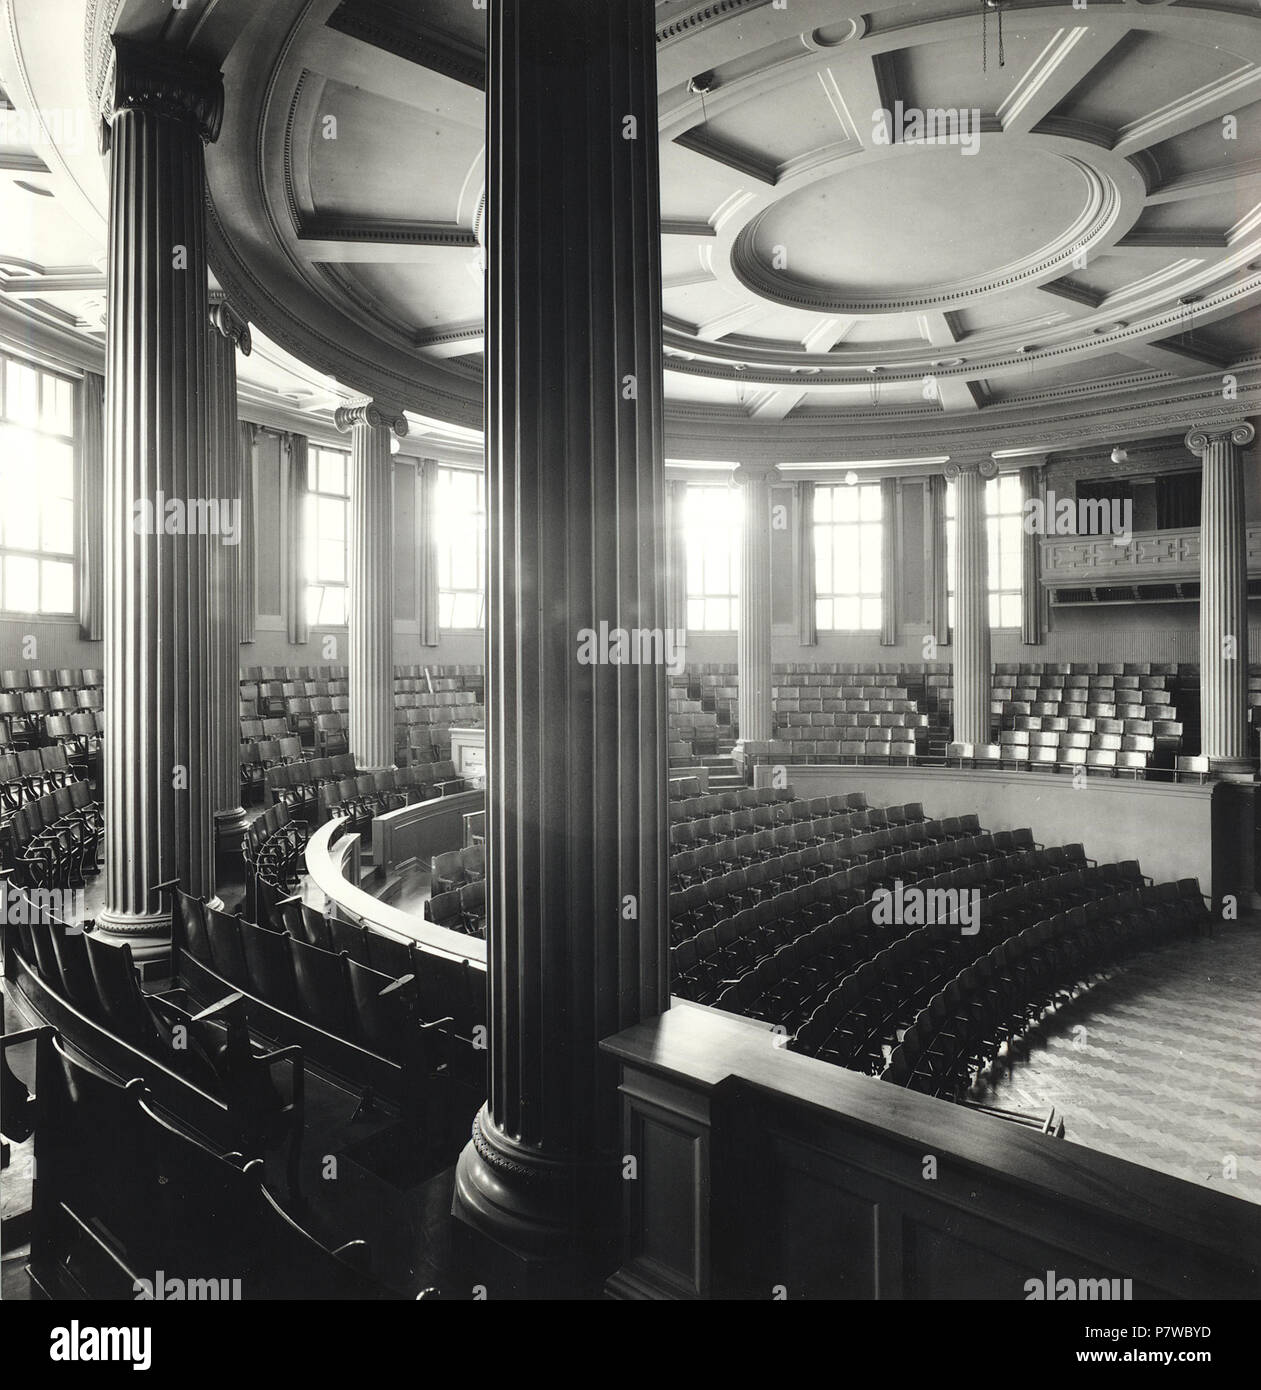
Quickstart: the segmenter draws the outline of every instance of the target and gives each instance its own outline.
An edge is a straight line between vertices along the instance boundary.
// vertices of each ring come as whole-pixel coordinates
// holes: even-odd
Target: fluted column
[[[1025,524],[1022,528],[1021,578],[1022,600],[1022,642],[1026,645],[1040,645],[1043,640],[1042,612],[1043,598],[1040,580],[1040,546],[1042,538],[1031,526]],[[1034,501],[1044,502],[1044,478],[1045,456],[1041,456],[1037,462],[1030,463],[1020,469],[1021,495],[1023,514],[1027,519],[1029,504]]]
[[[210,394],[211,496],[218,501],[222,516],[230,520],[213,541],[210,554],[212,603],[206,616],[211,626],[213,796],[217,841],[225,849],[238,850],[249,819],[241,803],[239,735],[239,692],[241,625],[241,567],[244,532],[241,437],[237,414],[237,350],[248,356],[251,350],[250,326],[230,307],[221,291],[210,294],[209,364]]]
[[[336,428],[353,436],[350,469],[350,560],[348,644],[349,747],[360,771],[388,769],[394,765],[393,634],[393,518],[391,432],[403,437],[408,429],[405,417],[369,401],[336,410]]]
[[[488,127],[487,443],[488,447],[487,825],[490,1094],[458,1165],[455,1212],[465,1222],[521,1255],[576,1261],[613,1224],[620,1187],[616,1078],[598,1051],[600,1040],[667,1007],[666,719],[662,517],[664,500],[655,43],[652,0],[492,0],[489,16]]]
[[[110,719],[105,759],[106,901],[97,926],[133,941],[142,953],[161,951],[169,917],[154,886],[177,876],[190,893],[209,893],[213,887],[213,826],[210,657],[210,535],[190,533],[188,502],[210,497],[207,271],[204,246],[205,143],[216,138],[222,118],[223,89],[220,74],[158,50],[116,39],[115,87],[107,132],[111,156],[106,377],[104,661]]]
[[[952,652],[954,701],[953,742],[974,745],[990,743],[991,647],[988,592],[988,549],[985,503],[985,483],[997,473],[997,466],[990,459],[947,465],[946,476],[956,484],[956,525],[953,561],[955,605]]]
[[[736,475],[742,491],[743,511],[740,551],[740,582],[737,655],[738,673],[739,734],[741,741],[765,741],[773,738],[772,683],[772,642],[770,548],[772,466],[742,464]]]
[[[1249,654],[1247,598],[1247,537],[1242,450],[1256,438],[1253,425],[1243,422],[1234,425],[1192,430],[1186,437],[1186,447],[1202,461],[1200,636],[1201,750],[1215,770],[1228,773],[1251,770],[1248,726],[1247,677]]]

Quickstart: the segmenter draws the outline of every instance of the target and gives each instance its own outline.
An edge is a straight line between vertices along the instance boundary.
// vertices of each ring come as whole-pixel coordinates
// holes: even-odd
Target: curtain
[[[898,511],[899,487],[896,478],[883,478],[880,483],[882,512],[882,559],[881,646],[896,646],[898,642],[898,607],[901,566],[900,528]]]
[[[687,615],[687,577],[686,520],[687,483],[682,481],[667,481],[666,488],[665,617],[666,628],[673,632],[675,645],[680,649],[686,645]]]
[[[306,505],[308,489],[308,442],[306,436],[290,433],[285,436],[284,446],[287,457],[285,479],[286,515],[288,530],[288,542],[284,550],[285,594],[288,640],[290,644],[303,645],[310,639],[306,611]]]
[[[1198,471],[1158,475],[1155,479],[1155,501],[1156,517],[1155,524],[1157,529],[1180,529],[1201,526],[1201,492],[1202,474]]]
[[[238,425],[238,446],[240,458],[240,500],[241,532],[239,554],[240,596],[240,641],[245,644],[255,642],[257,598],[255,520],[255,474],[254,445],[258,427],[242,420]]]
[[[949,644],[947,553],[946,530],[946,478],[942,473],[929,477],[926,495],[926,532],[928,539],[928,562],[927,589],[929,630],[939,646]]]
[[[816,568],[814,536],[814,483],[810,481],[793,482],[794,547],[795,603],[798,622],[798,641],[801,646],[817,646]]]
[[[436,647],[439,643],[439,586],[437,532],[437,499],[438,465],[435,460],[425,459],[420,462],[418,469],[419,503],[417,511],[418,541],[418,600],[419,638],[421,646]]]
[[[1026,525],[1022,530],[1022,572],[1021,587],[1022,609],[1022,642],[1026,645],[1040,645],[1043,640],[1042,607],[1043,601],[1040,582],[1040,537]],[[1029,501],[1042,498],[1042,469],[1038,465],[1020,469],[1022,516],[1029,517]]]
[[[101,641],[103,636],[104,554],[104,378],[98,374],[86,371],[77,390],[77,426],[76,430],[78,563],[77,582],[77,605],[80,636],[85,641]]]

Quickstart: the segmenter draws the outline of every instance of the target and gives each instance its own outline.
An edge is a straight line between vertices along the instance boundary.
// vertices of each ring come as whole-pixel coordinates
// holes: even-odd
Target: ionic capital
[[[209,317],[212,327],[241,351],[244,356],[249,356],[252,350],[252,339],[248,321],[233,309],[223,291],[213,290],[209,294]]]
[[[138,111],[172,118],[194,124],[204,143],[213,143],[220,133],[224,109],[224,91],[222,74],[212,67],[189,59],[166,48],[144,44],[114,36],[114,91],[105,117],[110,124],[121,111]]]
[[[957,482],[963,473],[968,472],[979,473],[985,480],[998,476],[999,466],[990,454],[973,458],[951,459],[944,467],[944,474],[948,481]]]
[[[340,432],[347,433],[358,427],[387,429],[400,438],[406,437],[408,433],[408,424],[404,415],[385,409],[373,400],[365,400],[352,405],[338,407],[334,414],[335,425]]]
[[[1252,443],[1255,438],[1255,430],[1251,423],[1245,420],[1221,425],[1206,426],[1194,428],[1186,435],[1185,446],[1192,453],[1202,458],[1210,446],[1216,443],[1228,441],[1241,449]]]

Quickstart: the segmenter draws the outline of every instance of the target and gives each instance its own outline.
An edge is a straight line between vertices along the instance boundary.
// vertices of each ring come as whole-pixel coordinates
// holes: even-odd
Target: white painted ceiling
[[[834,433],[991,429],[1000,444],[1004,420],[1080,418],[1084,397],[1102,408],[1261,366],[1261,27],[1245,0],[1005,5],[1003,67],[991,18],[984,71],[980,11],[970,0],[793,0],[779,8],[769,0],[677,1],[657,5],[667,428],[702,444],[750,423],[790,440]],[[251,315],[260,349],[241,372],[253,388],[320,409],[341,389],[390,396],[418,415],[474,428],[480,419],[483,278],[478,243],[483,190],[484,13],[464,0],[187,0],[191,16],[173,36],[222,64],[228,95],[223,135],[209,151],[212,266]],[[1,0],[0,83],[19,110],[33,102],[83,111],[85,138],[62,148],[0,142],[0,302],[99,338],[103,311],[104,176],[80,53],[85,0]],[[975,142],[907,143],[904,125],[883,116],[901,110],[965,112]],[[118,28],[155,38],[154,6],[116,0]]]

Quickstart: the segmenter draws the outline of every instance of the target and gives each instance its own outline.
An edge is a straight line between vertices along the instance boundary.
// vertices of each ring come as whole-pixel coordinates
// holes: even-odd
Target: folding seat
[[[1087,751],[1086,764],[1088,771],[1096,771],[1110,776],[1115,774],[1117,754],[1115,750],[1103,749],[1092,749]]]
[[[157,1029],[143,997],[128,944],[106,945],[93,934],[86,934],[85,939],[89,967],[94,984],[101,1015],[116,1034],[146,1049],[154,1049],[159,1041]]]
[[[211,956],[211,964],[216,973],[232,984],[248,987],[248,972],[241,940],[239,919],[207,903],[204,910],[204,918]]]
[[[315,718],[311,699],[304,697],[290,699],[286,705],[286,716],[290,727],[298,738],[310,742],[314,740]]]
[[[179,922],[182,935],[182,946],[192,957],[203,964],[210,965],[212,961],[209,938],[205,921],[205,905],[201,899],[188,894],[176,886],[174,890],[173,913]]]
[[[477,880],[466,884],[459,890],[460,910],[464,930],[471,935],[485,937],[486,923],[485,880]]]
[[[90,792],[85,783],[75,783],[57,788],[52,794],[52,806],[49,812],[59,833],[64,833],[76,849],[75,876],[81,880],[88,874],[96,871],[100,837],[103,827],[99,813],[90,799]],[[72,796],[72,786],[82,787],[80,794],[82,806],[77,807]]]
[[[332,952],[346,956],[351,960],[366,966],[368,962],[367,930],[363,925],[343,920],[334,913],[326,918]]]
[[[432,890],[435,894],[449,892],[463,884],[466,879],[460,851],[447,851],[434,856],[432,863]]]
[[[323,1030],[343,1038],[351,1037],[352,1028],[352,1011],[344,957],[286,936],[285,940],[290,956],[294,980],[296,1005],[302,1017]]]
[[[292,957],[289,948],[289,935],[266,926],[239,919],[238,928],[245,969],[244,984],[252,994],[284,1012],[294,1012],[297,1006]]]
[[[283,764],[295,764],[305,760],[300,740],[295,736],[288,736],[277,740],[277,760]]]
[[[437,925],[460,931],[462,925],[460,907],[460,889],[455,889],[430,897],[425,904],[424,911],[425,917]]]
[[[348,744],[342,715],[338,713],[321,713],[316,716],[315,747],[320,754],[330,755],[347,751]]]
[[[47,937],[50,942],[65,993],[71,1003],[90,1014],[95,1013],[98,1007],[98,996],[87,953],[84,930],[78,926],[54,920],[47,925]]]

